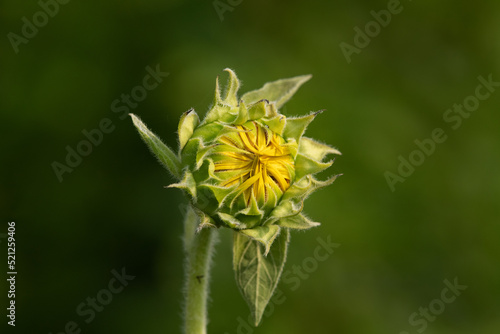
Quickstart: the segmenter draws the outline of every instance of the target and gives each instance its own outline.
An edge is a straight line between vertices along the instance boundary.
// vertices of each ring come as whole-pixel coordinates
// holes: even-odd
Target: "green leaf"
[[[275,81],[267,83],[261,88],[256,90],[245,93],[241,98],[248,105],[263,99],[267,99],[271,102],[275,102],[276,106],[278,109],[286,103],[294,94],[302,84],[309,80],[313,76],[309,75],[304,75],[286,79],[282,79]]]
[[[264,311],[279,281],[285,263],[289,240],[289,233],[288,229],[282,229],[281,233],[272,246],[269,253],[266,258],[263,252],[263,247],[259,242],[247,237],[239,232],[235,232],[233,248],[233,263],[237,284],[244,298],[247,302],[251,310],[256,327],[260,323]]]
[[[200,122],[199,118],[197,114],[194,109],[190,109],[184,113],[181,117],[178,127],[179,149],[180,153],[184,147],[193,134],[194,130]]]
[[[180,180],[181,163],[178,156],[153,133],[147,127],[140,119],[140,118],[133,114],[129,114],[132,118],[134,124],[142,138],[146,144],[152,152],[159,160],[162,165],[167,168],[167,170]]]
[[[320,223],[314,222],[313,222],[301,214],[299,214],[294,216],[280,219],[275,224],[281,227],[293,229],[298,229],[303,230],[318,226],[320,225]]]

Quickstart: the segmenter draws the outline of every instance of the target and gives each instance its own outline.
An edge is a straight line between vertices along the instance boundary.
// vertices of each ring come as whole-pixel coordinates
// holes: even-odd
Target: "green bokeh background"
[[[341,245],[293,290],[291,284],[280,283],[283,303],[276,305],[258,328],[241,326],[249,311],[236,286],[231,266],[231,231],[221,230],[212,276],[209,333],[411,333],[424,327],[410,325],[408,317],[441,296],[445,278],[469,287],[428,324],[425,333],[498,333],[500,329],[499,282],[500,116],[500,90],[493,93],[456,131],[443,121],[443,112],[475,92],[479,75],[500,80],[500,2],[493,0],[473,3],[452,1],[401,1],[402,10],[348,64],[339,46],[341,42],[353,44],[355,26],[362,28],[373,19],[369,11],[387,9],[387,1],[243,1],[220,18],[211,1],[110,0],[94,1],[71,0],[15,54],[7,36],[8,32],[21,33],[23,15],[30,20],[40,8],[36,1],[5,0],[0,3],[0,80],[1,136],[0,233],[7,233],[7,221],[16,221],[17,327],[6,326],[6,239],[0,239],[0,309],[2,333],[61,333],[69,320],[77,322],[82,333],[180,333],[183,271],[181,192],[162,188],[173,181],[150,154],[128,119],[121,120],[110,108],[111,102],[141,83],[149,65],[171,74],[133,110],[169,144],[175,147],[177,123],[181,113],[193,107],[202,115],[211,103],[215,80],[225,67],[233,68],[243,82],[242,92],[260,87],[265,82],[307,73],[314,74],[282,111],[289,116],[326,109],[309,128],[307,134],[339,148],[343,152],[328,173],[344,173],[333,185],[308,198],[305,211],[322,226],[304,233],[294,233],[285,271],[290,271],[314,254],[320,236]],[[392,193],[384,176],[385,171],[397,172],[399,154],[407,158],[416,147],[413,140],[428,138],[434,128],[443,128],[448,138]],[[59,182],[51,166],[54,161],[64,162],[67,144],[74,148],[84,137],[81,131],[95,129],[103,118],[109,118],[115,127],[82,163]],[[87,324],[76,312],[76,306],[108,286],[112,270],[124,268],[136,278]]]

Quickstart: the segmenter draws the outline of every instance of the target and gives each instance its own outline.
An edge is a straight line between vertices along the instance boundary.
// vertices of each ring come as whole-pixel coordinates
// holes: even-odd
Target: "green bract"
[[[229,83],[222,97],[217,79],[213,104],[202,122],[193,109],[182,114],[178,128],[179,150],[177,155],[145,126],[137,116],[131,115],[134,123],[142,137],[153,152],[178,181],[170,186],[182,189],[188,197],[194,210],[200,218],[199,228],[227,227],[236,231],[234,242],[234,266],[237,282],[253,313],[257,324],[279,280],[286,257],[290,229],[306,229],[319,225],[302,214],[304,200],[313,192],[332,183],[336,176],[323,181],[317,180],[313,175],[331,166],[334,161],[324,161],[327,155],[341,153],[334,148],[304,136],[305,129],[320,112],[316,112],[300,117],[287,117],[278,111],[311,76],[307,75],[267,83],[260,89],[248,92],[238,98],[237,94],[240,84],[234,72],[228,68]]]

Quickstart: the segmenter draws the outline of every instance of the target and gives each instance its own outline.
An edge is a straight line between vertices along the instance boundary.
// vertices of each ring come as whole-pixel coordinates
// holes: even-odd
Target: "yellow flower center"
[[[245,201],[248,204],[253,194],[258,201],[267,201],[269,192],[274,191],[279,198],[289,188],[294,168],[294,162],[289,149],[285,144],[284,139],[256,122],[249,122],[241,126],[236,126],[241,131],[220,137],[219,142],[223,147],[218,153],[219,158],[215,162],[215,172],[223,181],[222,186],[228,186],[239,185],[237,189],[244,195]]]

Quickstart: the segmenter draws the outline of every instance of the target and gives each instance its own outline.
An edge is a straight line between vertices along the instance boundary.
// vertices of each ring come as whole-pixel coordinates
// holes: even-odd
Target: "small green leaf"
[[[243,101],[240,101],[239,109],[238,110],[238,114],[236,118],[233,122],[233,124],[237,124],[238,125],[243,124],[248,121],[249,117],[248,109]]]
[[[198,116],[194,109],[190,109],[184,113],[181,117],[178,127],[179,148],[179,152],[181,152],[187,142],[191,137],[193,133],[195,128],[196,128],[200,121]]]
[[[237,219],[233,216],[232,215],[220,212],[219,211],[218,215],[221,220],[230,228],[235,229],[242,229],[246,228],[246,225]]]
[[[202,229],[207,228],[217,228],[217,227],[213,219],[202,211],[198,209],[195,209],[195,211],[199,217],[200,222],[196,229],[196,233],[199,233]]]
[[[233,107],[229,106],[230,105],[221,104],[220,103],[212,106],[210,110],[207,113],[204,119],[203,120],[202,125],[210,124],[211,123],[217,121],[226,122],[226,123],[231,121],[235,116],[231,114]]]
[[[280,219],[275,224],[281,227],[293,229],[298,229],[303,230],[318,226],[320,225],[320,223],[314,222],[313,222],[301,214],[299,214],[294,216]]]
[[[272,225],[262,226],[241,230],[240,232],[257,241],[261,243],[265,247],[265,251],[264,255],[267,255],[276,237],[279,235],[280,229],[278,226]]]
[[[289,233],[288,229],[282,229],[281,233],[273,244],[267,257],[264,255],[262,245],[258,242],[238,232],[235,232],[233,248],[233,263],[237,284],[244,298],[247,302],[251,310],[256,327],[260,322],[265,309],[279,281],[285,263],[289,240]]]
[[[247,105],[249,105],[248,110],[249,120],[254,120],[259,119],[265,116],[266,114],[266,108],[268,108],[268,101],[266,100],[260,100],[260,101],[250,104],[245,101],[243,102]]]
[[[309,115],[295,118],[290,118],[290,117],[286,119],[286,124],[283,133],[283,137],[287,139],[292,138],[299,142],[300,139],[305,131],[307,127],[322,110]]]
[[[274,208],[274,209],[270,214],[271,217],[282,218],[298,215],[296,214],[300,213],[303,209],[303,202],[301,201],[286,200],[282,200],[280,204]]]
[[[280,200],[283,202],[290,199],[297,199],[302,200],[307,196],[311,189],[312,182],[311,181],[312,176],[308,176],[297,180],[291,185],[283,195],[282,199]]]
[[[250,216],[258,216],[262,217],[264,213],[259,207],[256,199],[255,198],[254,194],[252,194],[248,206],[243,209],[237,212],[236,214],[240,214]]]
[[[233,70],[227,68],[223,70],[229,73],[229,78],[228,83],[223,101],[223,103],[229,105],[236,106],[238,102],[237,96],[237,92],[239,88],[240,84],[238,79],[236,75]]]
[[[134,124],[142,138],[146,144],[155,156],[159,159],[160,163],[166,167],[169,172],[179,179],[180,179],[181,164],[178,156],[153,133],[147,127],[140,119],[140,118],[133,114],[129,114],[132,118]]]
[[[329,167],[333,164],[333,161],[328,162],[324,163],[309,158],[299,153],[296,158],[295,162],[296,174],[296,179],[299,179],[308,174],[314,174],[320,172]]]
[[[310,194],[323,187],[325,187],[333,183],[337,177],[342,174],[338,174],[324,181],[317,180],[311,175],[302,178],[294,183],[284,194],[281,200],[283,202],[293,199],[296,201],[298,200],[302,201],[306,199]]]
[[[325,156],[329,154],[336,154],[341,155],[340,151],[334,148],[316,141],[310,138],[306,137],[302,137],[300,141],[299,148],[299,153],[312,159],[318,161],[322,161]]]
[[[213,105],[221,104],[222,102],[221,96],[220,93],[219,81],[219,77],[217,75],[216,82],[215,92],[214,96]]]
[[[260,122],[264,124],[272,131],[277,134],[281,136],[284,128],[286,124],[286,117],[282,115],[278,116],[277,116],[270,118],[266,118],[268,117],[261,118]]]
[[[203,189],[204,188],[208,189],[212,192],[216,199],[219,204],[220,208],[226,200],[227,200],[229,195],[231,195],[231,194],[235,188],[235,187],[228,188],[228,187],[219,186],[208,183],[204,183],[199,185],[199,187]]]
[[[204,162],[206,157],[210,154],[211,150],[216,146],[214,143],[213,145],[207,146],[199,147],[197,152],[196,155],[196,170],[197,170],[201,167]]]
[[[188,171],[186,171],[181,182],[172,184],[166,187],[170,188],[174,188],[185,189],[192,197],[195,203],[197,198],[196,184],[195,180],[192,174]]]
[[[265,84],[262,88],[252,91],[245,93],[241,98],[248,105],[263,99],[267,99],[271,102],[275,102],[276,106],[278,109],[286,103],[294,94],[302,84],[309,80],[313,76],[309,75],[304,75],[286,79],[281,79],[273,82],[269,82]]]

